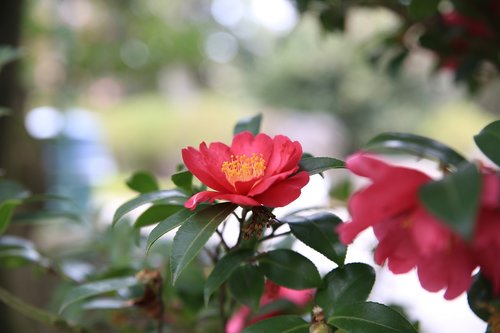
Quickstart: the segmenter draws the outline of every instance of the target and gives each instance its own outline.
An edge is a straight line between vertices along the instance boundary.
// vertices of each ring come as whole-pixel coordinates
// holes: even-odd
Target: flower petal
[[[211,172],[212,167],[210,166],[211,158],[207,157],[207,153],[203,154],[199,151],[192,147],[189,147],[182,150],[182,156],[184,163],[189,171],[196,177],[204,184],[213,189],[217,191],[227,191],[231,188],[227,183],[227,185],[220,179],[215,178],[213,172]],[[200,149],[203,147],[207,148],[204,142],[200,145]]]
[[[301,189],[308,183],[309,179],[309,174],[304,171],[298,173],[293,176],[282,181],[274,184],[268,189],[264,192],[254,197],[258,201],[262,204],[269,207],[282,207],[290,203],[295,200],[299,197],[301,193]]]
[[[249,197],[241,195],[228,193],[230,194],[211,191],[204,191],[195,194],[187,200],[184,206],[189,209],[195,209],[197,205],[202,202],[213,202],[216,200],[222,200],[229,201],[241,206],[260,206],[261,204],[253,199]]]

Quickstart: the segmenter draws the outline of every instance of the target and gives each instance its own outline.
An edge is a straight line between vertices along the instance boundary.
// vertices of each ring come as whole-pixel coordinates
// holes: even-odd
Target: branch
[[[13,309],[30,318],[38,322],[58,328],[61,332],[76,333],[92,333],[92,331],[80,326],[70,324],[64,319],[44,310],[29,304],[11,293],[0,286],[0,300]]]

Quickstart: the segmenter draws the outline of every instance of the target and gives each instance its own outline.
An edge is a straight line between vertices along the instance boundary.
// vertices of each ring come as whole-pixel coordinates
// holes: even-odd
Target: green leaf
[[[285,316],[278,316],[263,320],[256,323],[250,326],[245,328],[241,333],[262,333],[266,332],[279,333],[309,333],[309,324],[305,320],[298,316],[294,315],[287,315]]]
[[[418,0],[412,0],[409,5],[408,10],[411,18],[418,20],[422,20],[437,13],[438,12],[437,8],[440,0],[424,0],[426,1]]]
[[[234,272],[231,275],[228,281],[229,290],[234,298],[239,302],[250,307],[253,311],[257,311],[259,307],[261,297],[264,290],[264,275],[256,266],[249,264],[242,266],[238,266]]]
[[[323,212],[308,216],[288,216],[281,220],[283,223],[288,223],[292,233],[294,236],[305,244],[322,254],[326,257],[339,265],[343,265],[345,259],[347,247],[339,241],[338,235],[335,231],[335,228],[342,223],[341,219],[331,213]]]
[[[265,253],[258,258],[260,268],[268,278],[277,284],[293,289],[306,289],[319,287],[322,283],[320,275],[315,265],[308,259],[299,253],[286,249],[279,249]]]
[[[20,200],[8,200],[3,202],[0,206],[0,235],[3,234],[9,225],[15,208],[20,204],[23,202]]]
[[[330,169],[345,168],[345,163],[342,161],[334,158],[326,157],[306,157],[302,158],[299,164],[301,170],[306,171],[311,175],[318,174]]]
[[[16,182],[10,180],[4,179],[0,179],[0,205],[5,201],[14,199],[23,200],[30,196],[30,192],[23,186]]]
[[[183,209],[183,206],[178,205],[159,204],[151,206],[147,209],[139,216],[134,224],[134,228],[140,228],[146,226],[159,222],[166,219],[170,216],[182,209]]]
[[[481,177],[477,168],[474,164],[466,162],[461,165],[456,172],[450,173],[440,180],[430,182],[422,186],[419,191],[419,197],[426,209],[434,215],[448,224],[454,230],[467,239],[471,239],[474,226],[477,215],[481,190]]]
[[[179,188],[185,191],[190,194],[193,192],[192,184],[193,180],[193,175],[190,171],[186,170],[187,171],[181,171],[174,174],[171,177],[172,182]]]
[[[491,283],[480,273],[475,275],[473,282],[470,288],[467,293],[469,307],[476,315],[484,321],[488,322],[492,314],[489,308],[490,303],[495,299],[493,292]]]
[[[336,327],[351,333],[417,333],[416,329],[400,313],[393,309],[382,304],[371,302],[360,302],[358,303],[350,303],[335,311],[334,315],[328,318],[328,323]]]
[[[80,285],[70,290],[65,296],[59,309],[60,314],[69,306],[77,302],[85,299],[90,297],[118,290],[124,288],[128,288],[137,285],[141,283],[134,277],[128,277],[124,278],[120,278],[95,281]]]
[[[212,205],[201,210],[186,220],[179,228],[173,240],[171,256],[171,270],[174,285],[179,276],[189,263],[194,259],[217,228],[237,206],[231,203],[219,203],[221,204]]]
[[[446,145],[434,140],[422,136],[406,133],[388,132],[390,133],[382,133],[369,141],[366,146],[368,150],[385,152],[408,153],[421,157],[436,159],[446,166],[457,166],[462,162],[466,161],[464,157]]]
[[[260,129],[262,118],[262,114],[257,114],[257,115],[244,118],[239,121],[236,125],[233,132],[234,135],[244,131],[250,131],[253,135],[257,135],[260,131]]]
[[[500,166],[500,119],[491,123],[482,129],[480,133],[474,136],[474,140],[479,149],[483,152],[486,157],[487,157],[498,166]]]
[[[160,202],[174,204],[178,204],[183,205],[187,197],[185,194],[179,191],[175,190],[163,190],[154,192],[142,194],[135,198],[126,202],[119,207],[116,211],[114,215],[112,225],[116,223],[123,217],[128,213],[137,208],[147,203],[155,203]]]
[[[372,267],[363,263],[351,263],[342,267],[338,267],[327,274],[323,279],[324,283],[322,287],[318,288],[315,298],[315,303],[321,307],[327,317],[332,315],[338,309],[345,305],[355,302],[365,301],[369,295],[375,281],[375,273]]]
[[[0,259],[4,260],[8,263],[11,258],[20,259],[25,262],[35,263],[42,267],[48,267],[49,263],[48,259],[42,256],[35,248],[33,243],[28,240],[21,238],[13,236],[4,236],[0,238]]]
[[[185,222],[191,218],[199,212],[199,209],[191,211],[190,209],[183,208],[159,223],[151,232],[148,237],[147,244],[146,248],[148,253],[152,245],[162,236]]]
[[[68,221],[80,223],[84,221],[84,217],[76,212],[60,210],[52,209],[50,210],[46,209],[38,211],[20,212],[15,214],[13,218],[13,223],[18,224],[34,225],[37,224],[53,223],[68,222]]]
[[[4,107],[0,107],[0,118],[6,116],[10,116],[12,114],[12,110],[9,108]]]
[[[229,253],[220,259],[214,267],[213,270],[208,277],[204,289],[204,294],[205,304],[207,305],[210,297],[215,290],[226,281],[229,277],[240,265],[242,263],[246,260],[254,255],[254,251],[247,249],[242,249]]]
[[[0,49],[0,69],[7,64],[17,59],[21,56],[21,51],[18,49],[13,48],[8,46],[1,46]]]
[[[126,183],[129,188],[142,194],[157,191],[159,190],[159,186],[157,181],[154,175],[147,171],[137,171],[129,177],[126,181]]]

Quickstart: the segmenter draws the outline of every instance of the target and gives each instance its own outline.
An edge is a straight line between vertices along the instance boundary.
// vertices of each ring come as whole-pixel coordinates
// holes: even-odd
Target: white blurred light
[[[68,137],[77,140],[96,140],[100,138],[101,129],[99,125],[99,121],[97,117],[92,113],[84,109],[75,107],[67,110],[66,115],[66,120],[64,128],[64,134]]]
[[[211,11],[212,15],[217,22],[222,25],[230,27],[234,26],[240,22],[244,15],[244,6],[241,0],[213,0],[211,7]]]
[[[256,22],[261,24],[268,29],[275,33],[284,35],[294,28],[298,20],[298,15],[293,5],[288,0],[252,0],[251,6],[253,18]]]
[[[41,106],[43,107],[38,107],[28,112],[25,119],[25,126],[29,134],[33,137],[37,139],[47,139],[52,138],[58,135],[61,131],[64,125],[64,120],[63,116],[60,111],[52,107],[48,106]]]
[[[125,64],[131,68],[136,69],[141,67],[147,63],[150,53],[149,48],[146,44],[141,41],[134,39],[132,39],[127,41],[121,46],[120,51],[120,56],[122,60]]]
[[[224,32],[217,32],[208,36],[205,42],[204,49],[207,56],[212,60],[216,62],[222,63],[226,63],[232,60],[236,55],[238,51],[238,47],[237,42],[235,37],[228,33]]]

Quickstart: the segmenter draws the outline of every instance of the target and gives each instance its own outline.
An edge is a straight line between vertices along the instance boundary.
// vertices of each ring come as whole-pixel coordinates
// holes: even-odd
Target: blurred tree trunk
[[[0,107],[4,107],[10,110],[11,114],[0,118],[0,167],[8,177],[19,181],[35,192],[43,191],[43,179],[40,164],[40,155],[38,147],[27,134],[24,128],[24,101],[25,93],[22,87],[20,77],[20,60],[16,60],[3,67],[0,71]],[[24,2],[20,0],[2,0],[0,7],[0,46],[7,46],[17,48],[20,44]]]
[[[22,86],[20,71],[21,59],[9,63],[0,69],[0,107],[7,108],[11,113],[7,116],[0,117],[0,175],[4,174],[7,178],[18,181],[35,193],[42,192],[44,185],[39,146],[27,134],[24,127],[24,106],[25,92]],[[0,284],[19,297],[36,306],[42,306],[47,300],[47,293],[51,288],[46,285],[47,281],[36,277],[31,266],[20,269],[0,269]],[[2,0],[0,6],[0,46],[18,48],[20,44],[23,18],[24,0]],[[0,332],[5,333],[38,332],[48,332],[45,327],[29,320],[8,308],[0,302]],[[25,228],[12,228],[8,230],[9,234],[15,234],[19,236],[29,238],[30,229]]]

